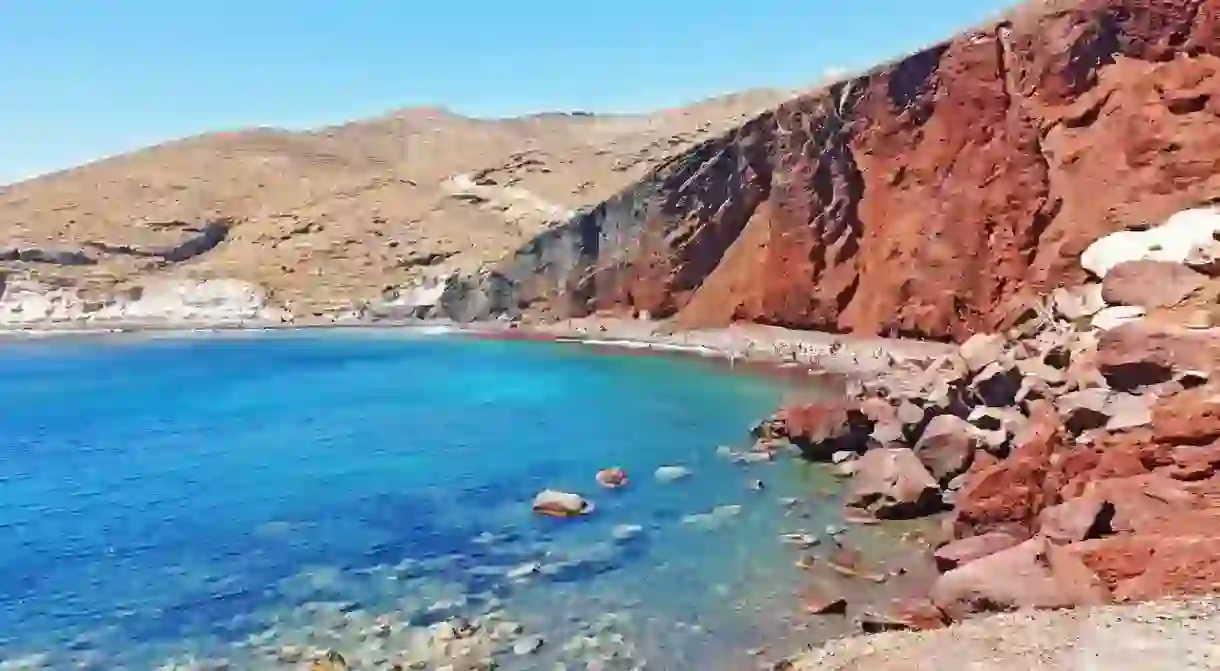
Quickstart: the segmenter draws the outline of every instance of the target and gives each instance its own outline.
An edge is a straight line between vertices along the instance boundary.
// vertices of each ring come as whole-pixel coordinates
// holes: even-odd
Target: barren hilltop
[[[14,279],[28,278],[50,286],[70,285],[100,299],[114,289],[169,277],[234,278],[266,288],[272,301],[298,315],[341,310],[393,291],[457,273],[469,273],[517,248],[533,235],[642,177],[652,166],[769,108],[790,95],[777,90],[754,90],[644,115],[547,114],[496,120],[466,118],[442,109],[407,109],[383,117],[306,132],[263,129],[208,134],[172,142],[0,188],[0,269]]]

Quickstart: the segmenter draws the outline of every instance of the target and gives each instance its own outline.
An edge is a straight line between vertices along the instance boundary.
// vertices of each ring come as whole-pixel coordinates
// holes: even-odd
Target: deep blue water
[[[111,660],[105,668],[148,668],[155,656],[188,649],[210,654],[289,618],[284,614],[306,602],[346,601],[372,612],[390,612],[459,594],[492,595],[540,622],[582,609],[628,608],[655,625],[656,646],[686,660],[649,668],[679,668],[765,638],[766,608],[728,609],[732,601],[773,603],[793,562],[774,538],[789,527],[780,498],[807,492],[806,473],[790,462],[743,467],[715,454],[718,444],[747,445],[747,427],[775,406],[783,390],[776,380],[730,373],[706,361],[618,354],[575,346],[369,332],[114,340],[90,339],[8,344],[0,352],[0,657],[49,651],[52,667],[85,652]],[[563,522],[531,516],[529,500],[546,486],[586,494],[598,505],[590,517]],[[557,559],[558,570],[520,589],[504,583],[503,572],[525,561]],[[724,528],[708,531],[680,520],[721,505],[742,505],[742,513]],[[598,467],[620,465],[632,475],[632,487],[616,492],[601,491],[592,480]],[[694,477],[671,485],[656,484],[651,473],[665,463],[686,465]],[[614,543],[611,529],[623,523],[644,526],[640,538]],[[702,623],[688,640],[663,628],[684,620]],[[764,493],[745,486],[756,477],[767,483]]]

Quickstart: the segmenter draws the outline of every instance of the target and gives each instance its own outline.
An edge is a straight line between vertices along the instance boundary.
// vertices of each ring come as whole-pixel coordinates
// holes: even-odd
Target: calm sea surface
[[[783,498],[809,495],[820,477],[788,459],[745,467],[717,454],[717,446],[747,447],[747,427],[774,407],[783,391],[775,379],[732,374],[706,361],[632,356],[571,345],[485,341],[384,332],[336,333],[8,343],[0,351],[0,659],[57,668],[153,668],[166,660],[227,659],[233,668],[295,668],[274,660],[276,649],[335,647],[360,668],[387,668],[402,644],[368,632],[387,622],[408,633],[446,619],[496,613],[542,639],[536,650],[521,655],[508,645],[492,652],[502,668],[621,668],[688,669],[745,668],[748,649],[766,643],[792,607],[793,550],[776,541],[779,533],[826,526],[816,510],[795,517]],[[598,507],[590,517],[563,521],[534,517],[528,505],[536,491],[549,487],[586,494]],[[624,491],[601,491],[593,480],[599,467],[625,467],[633,481]],[[661,465],[686,465],[693,476],[672,484],[656,483],[652,472]],[[611,642],[592,652],[578,647],[608,630]]]

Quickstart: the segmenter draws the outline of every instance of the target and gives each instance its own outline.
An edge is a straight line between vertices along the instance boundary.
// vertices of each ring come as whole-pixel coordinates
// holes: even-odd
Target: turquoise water
[[[370,332],[18,343],[0,351],[0,660],[22,658],[52,667],[151,668],[168,658],[226,659],[236,668],[278,668],[268,655],[282,645],[336,647],[360,668],[387,668],[398,644],[337,630],[386,618],[408,633],[449,617],[495,613],[521,623],[546,642],[529,657],[499,650],[500,668],[544,668],[581,654],[562,647],[608,612],[618,619],[625,668],[737,668],[780,627],[793,574],[791,549],[777,543],[777,533],[817,525],[816,515],[795,524],[783,498],[808,493],[807,473],[787,459],[744,467],[716,454],[717,445],[746,446],[748,426],[775,406],[784,389],[773,379],[732,374],[708,362],[594,352],[580,346]],[[598,506],[591,516],[572,521],[534,517],[528,505],[536,491],[548,487],[585,494]],[[598,489],[593,474],[606,465],[621,465],[632,477],[631,487],[616,492]],[[654,482],[653,470],[668,463],[688,466],[694,476],[671,485]],[[710,519],[685,517],[736,504],[741,512]],[[534,567],[524,579],[507,575],[521,566]]]

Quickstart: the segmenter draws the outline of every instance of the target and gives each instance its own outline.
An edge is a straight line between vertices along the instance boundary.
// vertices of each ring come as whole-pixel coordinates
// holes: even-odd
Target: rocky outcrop
[[[1075,258],[1102,234],[1155,221],[1220,193],[1220,100],[1213,96],[1220,70],[1220,6],[1211,0],[1081,0],[1029,4],[1003,20],[878,69],[789,102],[662,165],[642,181],[526,245],[483,280],[467,281],[445,306],[459,317],[529,310],[563,317],[604,310],[676,319],[684,325],[719,325],[739,320],[820,330],[904,334],[963,339],[972,332],[1000,328],[1015,298],[1084,279]]]
[[[189,235],[181,242],[171,246],[145,248],[129,245],[113,245],[102,242],[89,242],[85,244],[104,254],[111,254],[155,258],[171,263],[178,263],[189,260],[213,250],[227,239],[234,222],[227,219],[208,221],[202,227],[194,228],[182,222],[172,222],[163,226],[181,229]]]
[[[952,505],[933,557],[941,573],[929,594],[936,607],[955,621],[982,611],[1066,607],[1217,591],[1220,580],[1220,549],[1213,531],[1220,526],[1220,329],[1197,326],[1195,314],[1218,305],[1216,279],[1175,262],[1126,258],[1115,251],[1100,293],[1096,284],[1062,288],[1043,299],[1031,299],[1005,323],[1003,334],[975,334],[953,352],[929,363],[896,365],[889,373],[849,386],[844,398],[780,410],[766,426],[772,439],[789,438],[807,455],[837,454],[843,435],[867,436],[850,451],[852,486],[844,502],[882,517],[909,517],[934,511],[933,500]],[[1087,314],[1115,309],[1105,304],[1162,291],[1172,298],[1112,329],[1099,329]]]
[[[12,326],[40,328],[68,326],[181,325],[187,326],[242,323],[279,323],[291,320],[291,315],[273,304],[261,288],[241,281],[229,279],[167,280],[130,288],[101,300],[90,300],[71,288],[54,288],[28,281],[9,281],[0,288],[0,326]]]

